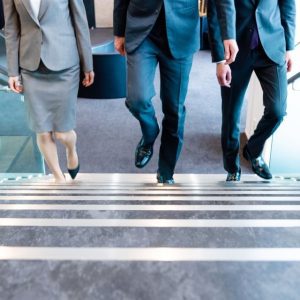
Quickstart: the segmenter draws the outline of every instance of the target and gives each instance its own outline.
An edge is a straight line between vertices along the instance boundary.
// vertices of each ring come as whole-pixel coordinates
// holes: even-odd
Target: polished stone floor
[[[51,184],[52,177],[24,181],[0,183],[0,300],[13,299],[86,299],[171,300],[175,299],[242,300],[300,300],[300,182],[295,179],[285,180],[276,178],[270,182],[261,181],[255,176],[243,176],[243,182],[235,184],[225,184],[223,175],[179,175],[175,177],[177,184],[171,187],[154,184],[155,174],[135,175],[126,174],[94,175],[81,174],[77,182],[70,182],[65,186]]]

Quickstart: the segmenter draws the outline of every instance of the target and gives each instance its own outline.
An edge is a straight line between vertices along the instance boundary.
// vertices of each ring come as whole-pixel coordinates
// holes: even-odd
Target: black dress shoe
[[[239,171],[231,173],[228,172],[226,180],[228,182],[236,181],[240,181],[241,175],[241,170],[239,170]]]
[[[252,168],[253,172],[260,177],[267,180],[272,179],[272,175],[269,169],[269,168],[263,159],[262,156],[259,156],[255,158],[252,158],[246,145],[243,150],[243,155],[246,160],[250,161]]]
[[[144,144],[144,139],[142,138],[137,146],[135,154],[135,166],[138,168],[142,168],[146,166],[151,159],[153,154],[153,143],[149,144]]]
[[[68,169],[68,173],[69,173],[72,179],[75,179],[80,169],[80,164],[78,164],[77,168],[73,169]]]
[[[175,182],[173,178],[168,178],[168,179],[163,177],[163,176],[158,173],[157,176],[157,183],[160,184],[172,185],[176,183]]]

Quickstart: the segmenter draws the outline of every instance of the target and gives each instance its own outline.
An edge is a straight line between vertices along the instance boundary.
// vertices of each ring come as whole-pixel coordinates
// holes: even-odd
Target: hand
[[[95,75],[93,71],[89,71],[91,72],[86,72],[84,73],[85,77],[83,81],[82,82],[82,83],[84,87],[88,87],[92,85],[94,82]]]
[[[217,64],[217,75],[218,81],[220,85],[221,86],[230,87],[231,81],[232,80],[231,69],[229,65],[224,62],[222,62]]]
[[[292,55],[292,51],[287,51],[286,54],[286,60],[287,68],[287,72],[291,72],[292,70],[293,62]]]
[[[23,92],[23,88],[22,84],[20,80],[20,76],[16,76],[12,77],[9,77],[8,81],[9,87],[13,92],[17,93],[21,93]]]
[[[225,56],[226,64],[230,64],[234,62],[236,58],[237,54],[239,50],[236,40],[232,39],[228,39],[230,40],[224,40],[224,44]]]
[[[125,39],[126,38],[122,37],[115,36],[114,40],[114,44],[116,51],[117,51],[123,56],[127,55],[126,54],[125,47]]]

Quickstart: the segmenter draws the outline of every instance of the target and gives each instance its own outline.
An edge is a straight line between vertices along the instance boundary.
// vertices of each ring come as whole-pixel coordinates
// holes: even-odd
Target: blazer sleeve
[[[279,0],[279,6],[281,14],[281,22],[285,32],[286,46],[286,50],[293,50],[295,46],[295,37],[296,17],[296,9],[295,0]]]
[[[114,35],[119,37],[123,37],[125,36],[126,22],[127,15],[127,11],[129,4],[130,0],[114,0],[114,8],[113,19]]]
[[[215,0],[215,3],[219,20],[222,38],[223,40],[232,39],[236,39],[236,15],[235,4],[234,0]]]
[[[208,0],[207,5],[207,10],[208,28],[209,40],[211,48],[212,60],[214,62],[218,62],[224,60],[225,55],[224,50],[223,41],[220,26],[217,12],[216,3],[217,0]]]
[[[20,33],[20,23],[18,14],[15,7],[14,1],[10,0],[4,0],[3,2],[4,6],[5,26],[6,51],[7,55],[8,76],[19,76],[19,55]]]
[[[69,0],[70,7],[70,11],[76,36],[77,44],[81,65],[84,72],[89,72],[93,70],[93,66],[92,49],[91,45],[90,34],[88,24],[85,7],[83,1],[84,0]],[[8,0],[6,1],[12,1]]]

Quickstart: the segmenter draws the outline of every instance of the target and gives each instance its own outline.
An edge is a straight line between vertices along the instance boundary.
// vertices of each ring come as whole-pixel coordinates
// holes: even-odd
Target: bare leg
[[[66,148],[67,161],[67,165],[68,169],[75,169],[78,167],[79,161],[77,153],[76,146],[77,136],[75,131],[73,130],[72,130],[68,132],[55,132],[55,138],[61,142]]]
[[[37,143],[40,150],[45,160],[55,179],[56,184],[57,183],[65,183],[66,181],[63,173],[60,167],[59,162],[56,145],[51,132],[47,132],[45,133],[38,133],[37,136]]]

